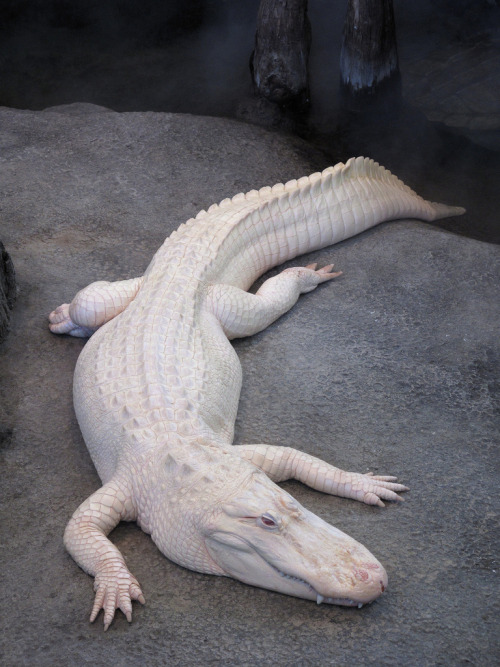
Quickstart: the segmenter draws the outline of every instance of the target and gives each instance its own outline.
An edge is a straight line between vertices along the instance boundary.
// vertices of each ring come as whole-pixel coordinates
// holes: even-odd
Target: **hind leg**
[[[339,276],[343,272],[332,272],[333,265],[329,265],[317,270],[315,263],[304,267],[294,267],[286,269],[279,274],[265,281],[256,294],[249,293],[239,288],[226,284],[215,284],[208,288],[208,305],[221,324],[226,335],[230,339],[249,336],[261,331],[293,307],[301,294],[312,291],[321,283]]]
[[[89,337],[101,326],[123,311],[135,297],[142,284],[143,277],[128,280],[113,282],[99,281],[91,284],[78,292],[70,304],[62,304],[49,314],[49,328],[53,333],[62,334],[67,334],[77,337]]]

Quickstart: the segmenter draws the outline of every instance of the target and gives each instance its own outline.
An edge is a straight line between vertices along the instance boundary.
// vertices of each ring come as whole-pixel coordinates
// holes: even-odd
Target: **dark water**
[[[497,127],[448,127],[442,122],[429,122],[426,116],[435,117],[434,109],[443,107],[443,84],[429,91],[423,108],[418,92],[439,66],[439,53],[444,53],[478,92],[477,116],[480,121],[489,100],[499,82],[490,56],[499,36],[500,10],[495,0],[426,0],[415,3],[399,0],[394,2],[405,103],[400,108],[378,113],[341,115],[338,89],[340,47],[346,0],[309,0],[309,14],[313,30],[310,61],[311,105],[308,115],[291,124],[257,108],[253,102],[249,65],[255,32],[258,0],[192,0],[161,2],[154,0],[3,0],[0,4],[0,105],[35,109],[75,102],[89,102],[120,111],[149,110],[237,117],[298,132],[325,152],[325,164],[357,154],[369,155],[391,169],[428,198],[466,206],[469,214],[460,219],[442,222],[442,226],[481,240],[500,242],[500,101]],[[477,69],[477,81],[470,81],[471,66],[465,54],[475,47],[489,49],[489,61]],[[433,71],[418,73],[418,65],[431,57]]]

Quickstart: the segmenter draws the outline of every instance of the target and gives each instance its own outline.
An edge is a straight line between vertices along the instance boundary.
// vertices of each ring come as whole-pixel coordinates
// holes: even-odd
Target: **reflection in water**
[[[394,1],[400,62],[405,102],[400,109],[341,114],[339,95],[339,65],[341,37],[346,0],[309,0],[309,17],[313,28],[310,61],[311,107],[306,117],[294,118],[253,101],[248,63],[253,47],[258,3],[254,0],[172,0],[161,4],[155,0],[72,3],[50,0],[21,3],[14,0],[3,4],[0,26],[0,105],[36,109],[83,100],[118,110],[153,110],[238,117],[295,131],[326,151],[325,162],[343,160],[354,154],[365,154],[378,160],[427,197],[464,205],[469,214],[454,221],[444,221],[442,226],[479,239],[500,242],[499,208],[500,142],[500,33],[499,8],[495,1],[451,0]]]

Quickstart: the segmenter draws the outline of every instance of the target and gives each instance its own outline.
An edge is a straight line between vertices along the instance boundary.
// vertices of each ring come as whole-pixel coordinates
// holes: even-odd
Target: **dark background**
[[[0,105],[25,109],[43,109],[50,106],[78,102],[98,104],[119,111],[163,111],[235,117],[262,124],[279,125],[271,114],[262,114],[253,103],[249,64],[255,33],[259,0],[106,0],[3,0],[0,5]],[[436,198],[441,191],[451,203],[462,204],[477,215],[441,223],[445,227],[483,240],[500,242],[497,214],[500,202],[497,185],[500,174],[500,9],[497,0],[426,0],[413,3],[402,0],[394,1],[405,107],[401,114],[376,117],[372,113],[355,117],[347,128],[339,119],[339,61],[342,30],[347,0],[309,0],[309,15],[313,31],[310,61],[311,109],[296,131],[324,150],[328,161],[344,160],[355,152],[372,156],[408,180],[415,187],[424,179],[436,182]]]

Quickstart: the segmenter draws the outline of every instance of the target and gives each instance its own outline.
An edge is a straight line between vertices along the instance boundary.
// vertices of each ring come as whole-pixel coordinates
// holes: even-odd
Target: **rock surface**
[[[49,334],[46,314],[92,280],[125,278],[141,274],[165,236],[198,210],[235,193],[303,175],[327,167],[323,156],[301,142],[228,120],[156,113],[115,113],[102,108],[79,105],[38,112],[0,110],[3,239],[15,263],[20,290],[10,335],[0,349],[0,438],[2,445],[0,567],[6,599],[0,625],[0,654],[4,665],[217,665],[435,665],[498,664],[498,464],[499,248],[415,222],[389,223],[335,247],[303,257],[294,264],[334,261],[345,275],[304,297],[291,312],[263,333],[235,344],[245,370],[236,441],[295,445],[346,469],[396,474],[412,488],[404,504],[380,509],[322,495],[291,481],[286,488],[307,507],[365,544],[386,565],[390,589],[379,601],[361,610],[315,604],[182,569],[167,560],[135,525],[121,525],[112,535],[146,594],[147,606],[135,609],[131,627],[120,613],[105,635],[101,619],[89,626],[93,584],[64,551],[61,534],[73,510],[100,485],[73,415],[71,391],[73,368],[84,341]]]

